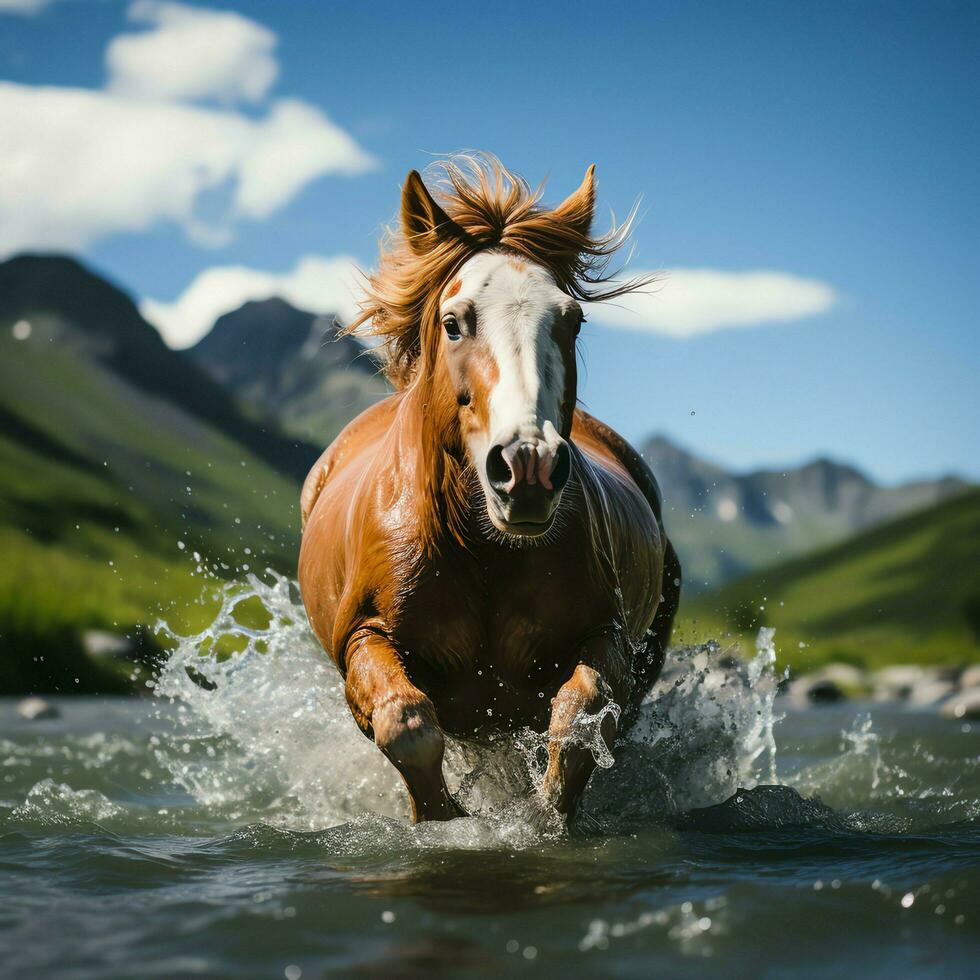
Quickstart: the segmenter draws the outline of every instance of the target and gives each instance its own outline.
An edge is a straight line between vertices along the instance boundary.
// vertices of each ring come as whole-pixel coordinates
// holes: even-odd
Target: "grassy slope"
[[[298,528],[297,486],[226,436],[167,401],[149,396],[74,349],[44,342],[46,324],[36,319],[33,343],[15,342],[6,329],[0,333],[0,552],[0,645],[5,666],[0,691],[61,689],[79,676],[78,690],[119,686],[120,664],[94,664],[79,656],[79,634],[90,627],[141,635],[162,614],[183,624],[206,612],[193,602],[203,589],[192,554],[196,549],[219,575],[229,575],[242,566],[293,568]]]
[[[782,660],[804,670],[833,659],[872,667],[894,662],[953,663],[979,660],[977,609],[980,602],[980,583],[977,579],[977,544],[980,539],[980,491],[974,490],[941,504],[877,528],[824,551],[749,576],[684,605],[678,633],[685,641],[720,634],[732,636],[747,647],[760,626],[775,626]]]

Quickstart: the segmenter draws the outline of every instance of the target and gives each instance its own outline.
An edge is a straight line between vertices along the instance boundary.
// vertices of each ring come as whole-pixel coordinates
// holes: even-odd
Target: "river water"
[[[901,705],[851,704],[792,709],[776,696],[779,651],[764,633],[754,662],[742,666],[713,646],[677,650],[630,737],[598,771],[570,828],[535,803],[542,740],[531,732],[491,747],[450,746],[448,782],[473,816],[446,824],[408,825],[401,785],[375,748],[353,728],[332,665],[324,664],[289,582],[276,580],[228,596],[210,631],[178,641],[149,698],[58,698],[59,718],[27,723],[11,701],[0,702],[0,976],[57,978],[386,976],[967,977],[980,975],[980,725]],[[214,642],[233,633],[245,648],[222,662],[212,654]],[[578,737],[594,745],[596,725],[585,723]]]

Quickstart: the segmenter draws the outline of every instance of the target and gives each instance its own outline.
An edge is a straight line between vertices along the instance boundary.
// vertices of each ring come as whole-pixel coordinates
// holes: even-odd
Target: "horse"
[[[546,734],[547,756],[538,790],[544,804],[571,818],[596,765],[595,752],[575,734],[582,719],[596,718],[607,749],[628,729],[662,668],[681,591],[681,566],[663,527],[661,494],[651,470],[626,440],[577,404],[577,339],[585,319],[581,303],[620,296],[647,281],[618,282],[606,272],[610,256],[626,241],[632,219],[600,236],[592,236],[596,168],[590,166],[580,187],[558,206],[546,209],[537,190],[489,154],[442,161],[440,183],[431,190],[414,169],[403,184],[399,221],[381,242],[379,268],[365,280],[361,311],[348,330],[373,334],[395,392],[355,418],[320,457],[303,485],[299,584],[310,625],[344,679],[346,699],[356,724],[394,766],[406,785],[413,822],[450,819],[466,813],[447,788],[443,771],[445,736],[478,741],[530,728]]]

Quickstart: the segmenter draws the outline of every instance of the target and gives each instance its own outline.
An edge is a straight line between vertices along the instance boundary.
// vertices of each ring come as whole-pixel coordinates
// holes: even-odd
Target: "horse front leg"
[[[561,687],[552,702],[552,710],[549,728],[548,763],[542,787],[545,800],[563,814],[572,815],[596,766],[595,758],[591,747],[574,740],[574,725],[583,714],[594,715],[614,699],[613,692],[606,678],[586,662],[580,662],[575,668],[570,679]],[[617,719],[611,712],[605,714],[601,722],[600,735],[611,752],[617,729]]]
[[[409,680],[397,651],[387,639],[374,633],[357,636],[347,657],[346,698],[356,722],[366,736],[372,738],[378,747],[400,773],[408,791],[413,823],[429,820],[447,820],[467,814],[448,793],[443,774],[444,738],[432,701]]]

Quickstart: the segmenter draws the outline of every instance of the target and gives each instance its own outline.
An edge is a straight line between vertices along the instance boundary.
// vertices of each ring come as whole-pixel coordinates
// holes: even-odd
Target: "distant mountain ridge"
[[[735,473],[700,458],[660,434],[645,441],[640,450],[655,472],[663,492],[668,530],[677,545],[692,592],[712,587],[739,575],[833,543],[859,531],[937,503],[965,490],[969,484],[953,476],[907,483],[897,487],[881,487],[855,467],[824,458],[793,468]]]
[[[211,331],[186,353],[216,381],[226,386],[255,416],[298,438],[326,446],[348,421],[390,391],[372,354],[359,341],[340,332],[334,316],[314,314],[297,309],[279,297],[250,302],[218,318]]]
[[[23,254],[0,264],[0,321],[22,319],[48,331],[51,343],[77,348],[125,380],[196,415],[259,454],[273,466],[300,480],[308,469],[315,450],[241,415],[231,395],[188,357],[167,347],[156,329],[145,321],[128,295],[71,257]]]

